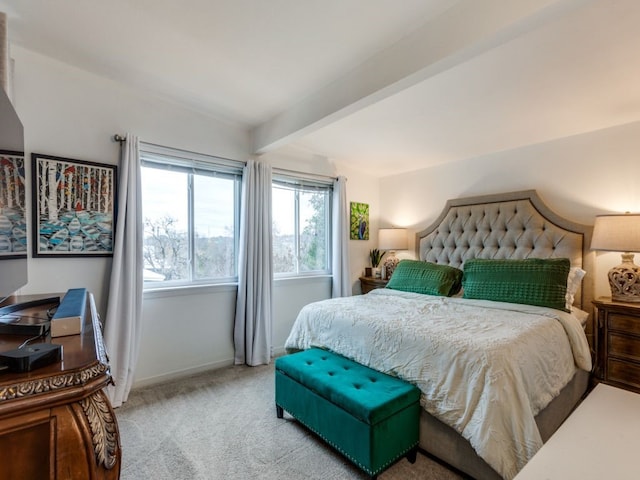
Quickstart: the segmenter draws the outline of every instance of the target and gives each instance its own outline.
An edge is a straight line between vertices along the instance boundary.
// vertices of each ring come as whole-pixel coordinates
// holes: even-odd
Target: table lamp
[[[612,300],[626,302],[640,302],[640,267],[633,263],[634,256],[633,252],[640,252],[640,214],[628,214],[601,215],[596,217],[591,244],[591,250],[622,252],[622,263],[609,271],[608,276],[611,292]]]
[[[389,251],[389,254],[384,262],[385,274],[386,279],[390,278],[399,261],[395,254],[396,250],[405,250],[408,248],[407,231],[403,228],[381,228],[378,233],[378,249]]]

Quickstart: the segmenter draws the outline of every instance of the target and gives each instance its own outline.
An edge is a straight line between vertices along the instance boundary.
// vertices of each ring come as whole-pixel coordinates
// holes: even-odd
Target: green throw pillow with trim
[[[401,260],[396,267],[386,287],[390,289],[423,294],[445,296],[450,296],[455,294],[460,290],[463,272],[459,269],[446,265],[414,260]]]
[[[531,258],[521,260],[509,259],[470,259],[465,262],[462,284],[463,288],[463,298],[480,299],[548,307],[568,312],[566,302],[567,279],[570,268],[570,262],[568,258],[561,258],[543,259]]]

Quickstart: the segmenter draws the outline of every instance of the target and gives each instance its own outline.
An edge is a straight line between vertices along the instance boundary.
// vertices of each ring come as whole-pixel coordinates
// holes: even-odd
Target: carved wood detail
[[[97,391],[92,395],[81,400],[80,403],[87,419],[92,433],[92,442],[98,465],[103,465],[107,470],[112,468],[117,464],[118,456],[118,428],[113,413],[103,391]]]
[[[109,368],[106,364],[99,363],[79,372],[67,373],[50,377],[20,382],[10,385],[0,386],[0,401],[2,401],[50,392],[64,388],[72,387],[86,384],[90,380],[101,377]]]

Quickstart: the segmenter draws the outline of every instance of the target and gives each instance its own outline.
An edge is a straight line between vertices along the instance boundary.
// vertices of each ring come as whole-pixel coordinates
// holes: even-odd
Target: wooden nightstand
[[[606,383],[640,393],[640,304],[616,302],[608,298],[600,298],[592,302],[596,309],[596,363],[595,374],[597,378]]]
[[[358,278],[360,279],[362,293],[365,294],[374,289],[380,288],[384,288],[387,284],[388,280],[381,279],[372,277],[365,277],[363,276]]]

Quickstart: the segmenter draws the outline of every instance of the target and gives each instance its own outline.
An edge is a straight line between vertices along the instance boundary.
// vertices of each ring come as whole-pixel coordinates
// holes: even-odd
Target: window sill
[[[148,299],[178,296],[197,295],[209,293],[218,293],[228,291],[237,291],[237,283],[226,283],[199,285],[161,286],[151,288],[147,287],[143,289],[143,298]],[[274,285],[283,286],[294,283],[307,283],[331,281],[332,276],[328,274],[322,274],[320,275],[294,276],[286,276],[274,278]]]
[[[279,284],[284,284],[294,282],[302,282],[323,281],[327,279],[331,280],[332,275],[328,274],[320,274],[318,275],[309,275],[287,276],[280,276],[274,278],[274,283]]]
[[[167,286],[152,288],[145,288],[143,291],[143,298],[161,298],[174,296],[197,295],[209,293],[216,293],[228,291],[237,291],[237,283],[221,283],[219,284],[195,285]]]

